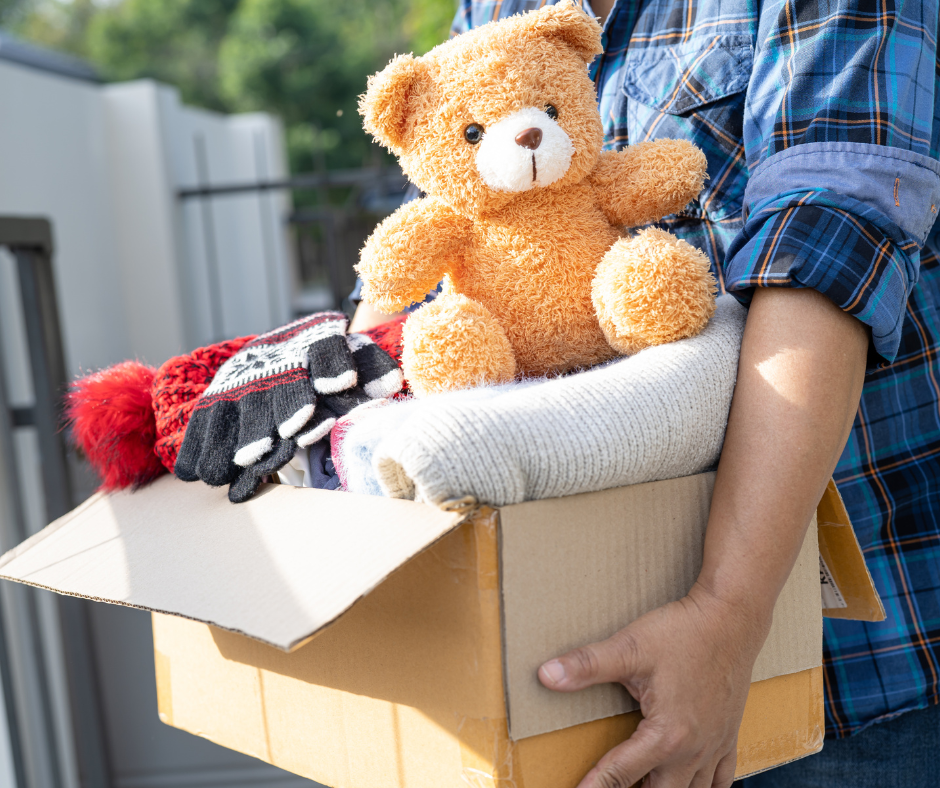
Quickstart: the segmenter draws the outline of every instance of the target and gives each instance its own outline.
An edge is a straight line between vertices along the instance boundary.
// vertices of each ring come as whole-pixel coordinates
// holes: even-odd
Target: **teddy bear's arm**
[[[433,198],[423,198],[404,205],[380,224],[365,243],[356,270],[363,282],[362,298],[377,310],[388,313],[400,311],[415,302],[419,302],[436,287],[443,277],[462,256],[462,249],[469,236],[470,222]]]
[[[702,191],[706,174],[706,157],[696,146],[684,140],[664,140],[637,143],[621,150],[603,152],[590,178],[598,201],[611,223],[620,226],[636,226],[646,224],[681,210]]]

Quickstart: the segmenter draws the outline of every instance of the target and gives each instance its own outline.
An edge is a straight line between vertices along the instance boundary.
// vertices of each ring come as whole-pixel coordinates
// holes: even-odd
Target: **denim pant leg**
[[[940,706],[932,706],[927,709],[909,712],[890,721],[873,725],[854,736],[843,739],[827,739],[822,752],[735,783],[735,788],[938,788],[940,784]]]

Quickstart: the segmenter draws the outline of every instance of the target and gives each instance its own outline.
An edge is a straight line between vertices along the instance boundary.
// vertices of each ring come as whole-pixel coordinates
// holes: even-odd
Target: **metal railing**
[[[355,281],[352,267],[357,260],[360,247],[377,222],[395,208],[404,195],[408,181],[397,166],[380,166],[302,174],[283,179],[260,179],[252,182],[209,184],[206,152],[201,140],[197,138],[196,153],[200,185],[177,190],[177,197],[182,201],[196,200],[201,204],[202,237],[210,284],[210,299],[217,298],[220,291],[214,220],[209,206],[211,201],[222,198],[283,191],[309,191],[317,193],[317,206],[294,209],[284,220],[295,232],[296,251],[301,284],[321,278],[325,283],[329,301],[322,306],[336,309],[341,308]],[[341,205],[330,201],[330,189],[348,189],[348,197]],[[216,303],[210,303],[210,313],[221,313],[221,307]],[[259,202],[263,229],[266,222],[264,206]]]
[[[88,601],[66,597],[57,598],[63,661],[67,672],[72,741],[62,741],[62,726],[54,719],[56,712],[48,663],[45,657],[36,590],[6,585],[0,616],[0,669],[18,788],[48,784],[65,785],[61,753],[55,747],[73,749],[81,786],[107,788],[111,785],[98,683],[89,630]],[[22,480],[15,449],[15,432],[34,429],[38,446],[45,517],[49,522],[68,512],[77,504],[68,451],[61,425],[61,403],[67,380],[52,264],[53,246],[50,223],[42,218],[0,218],[0,247],[5,247],[14,259],[34,400],[29,405],[14,407],[9,404],[5,366],[0,355],[0,523],[4,525],[3,544],[6,549],[29,537]],[[5,347],[0,336],[0,354]],[[42,776],[36,776],[38,762]]]

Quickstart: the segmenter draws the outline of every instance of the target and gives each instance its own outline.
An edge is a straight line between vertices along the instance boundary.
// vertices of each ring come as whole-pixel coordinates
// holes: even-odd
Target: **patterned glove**
[[[246,344],[222,365],[194,407],[174,469],[177,476],[186,481],[200,479],[213,486],[232,483],[243,471],[274,450],[276,438],[290,438],[306,426],[314,416],[317,393],[332,394],[354,387],[357,379],[354,363],[345,338],[347,319],[342,313],[327,312],[313,315],[257,337]]]
[[[184,481],[202,480],[213,486],[230,484],[229,499],[238,503],[252,496],[264,477],[273,473],[292,459],[298,445],[309,446],[327,435],[337,419],[372,396],[387,396],[401,388],[401,373],[394,361],[370,340],[354,335],[345,338],[346,318],[340,313],[319,313],[250,340],[222,366],[194,406],[173,472]],[[362,372],[357,372],[356,363],[362,363]]]

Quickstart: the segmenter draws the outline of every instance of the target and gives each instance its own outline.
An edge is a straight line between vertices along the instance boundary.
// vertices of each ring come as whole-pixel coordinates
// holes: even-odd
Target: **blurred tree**
[[[312,168],[311,156],[324,155],[332,166],[360,165],[369,148],[356,111],[356,98],[381,56],[375,48],[373,21],[365,2],[347,0],[341,5],[333,0],[243,0],[231,20],[228,33],[219,50],[220,93],[232,109],[240,111],[269,110],[280,114],[287,127],[292,160],[300,169]]]
[[[447,38],[456,12],[456,0],[411,0],[404,22],[403,28],[411,49],[417,54],[423,54]]]
[[[229,109],[218,90],[218,50],[227,33],[230,18],[239,6],[239,0],[122,0],[109,6],[101,5],[88,27],[87,44],[87,57],[99,67],[106,79],[115,81],[149,77],[177,86],[185,102],[222,111]]]
[[[0,22],[14,31],[21,37],[54,49],[82,57],[87,57],[87,48],[86,43],[89,23],[99,9],[93,0],[73,0],[68,3],[50,0],[8,0],[8,4],[16,6],[11,19]]]
[[[28,5],[27,0],[0,0],[0,26],[8,26],[17,22],[24,9]]]
[[[457,0],[150,0],[0,0],[0,22],[24,38],[89,59],[108,81],[149,77],[177,86],[185,102],[220,111],[270,111],[284,119],[293,171],[313,169],[318,159],[329,168],[359,166],[377,153],[362,130],[355,104],[369,74],[381,68],[395,52],[412,51],[420,54],[446,38]]]

